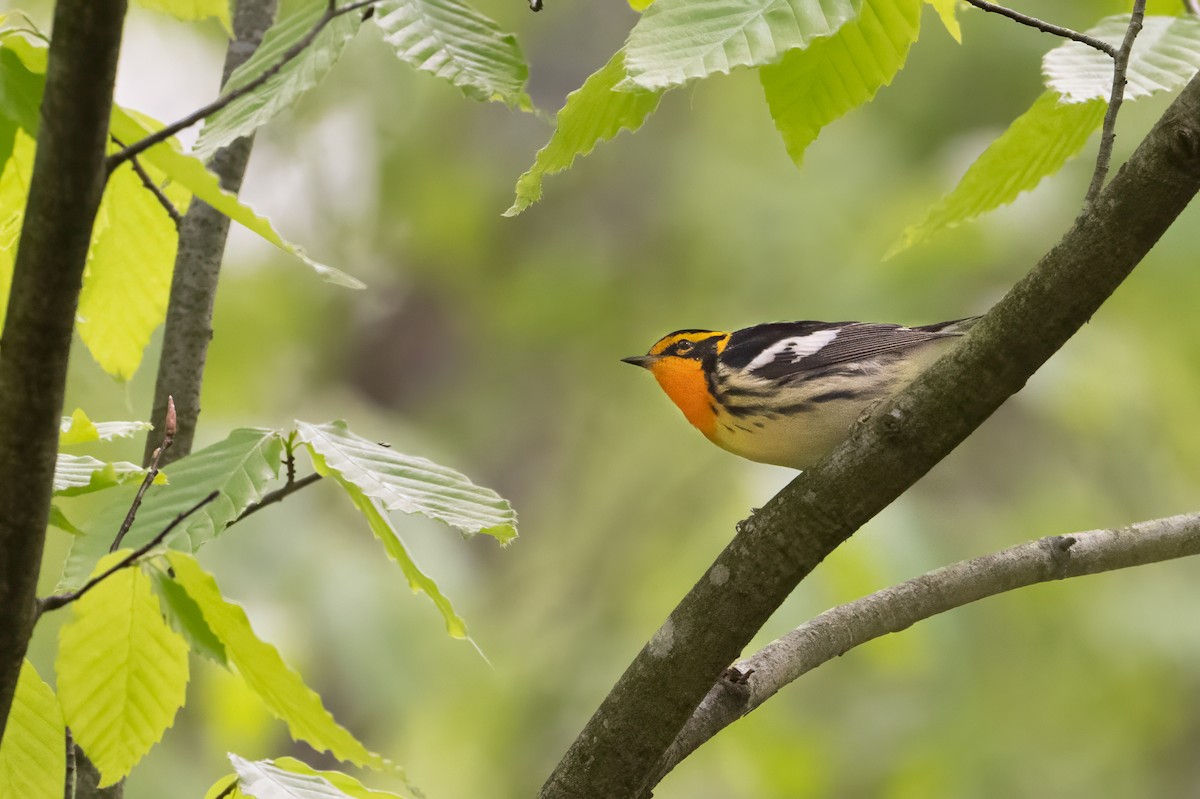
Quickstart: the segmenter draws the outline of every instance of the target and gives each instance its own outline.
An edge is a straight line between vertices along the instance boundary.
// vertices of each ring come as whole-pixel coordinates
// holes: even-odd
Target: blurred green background
[[[314,94],[260,133],[243,196],[317,257],[367,281],[367,292],[324,285],[301,264],[234,233],[219,294],[198,445],[222,438],[231,427],[346,418],[358,433],[453,466],[511,499],[521,515],[521,538],[505,551],[417,518],[398,517],[401,533],[456,605],[491,664],[446,634],[431,603],[413,595],[356,513],[333,487],[319,484],[252,519],[201,552],[202,561],[349,728],[373,748],[402,763],[430,799],[531,796],[636,651],[732,535],[734,523],[781,488],[793,473],[742,461],[713,447],[688,426],[646,374],[618,362],[678,327],[734,328],[762,321],[812,318],[927,323],[985,311],[1059,237],[1081,205],[1095,144],[1060,176],[1006,210],[883,264],[881,253],[953,183],[977,153],[1040,93],[1039,58],[1055,39],[975,11],[962,13],[965,45],[955,45],[927,8],[922,37],[892,88],[824,133],[797,171],[775,135],[754,74],[744,72],[669,94],[641,133],[625,134],[546,183],[546,199],[517,219],[502,219],[516,179],[551,133],[544,120],[466,101],[454,90],[397,62],[369,26]],[[1182,561],[1025,590],[966,608],[856,650],[807,676],[684,762],[656,791],[656,797],[1128,797],[1200,795],[1200,630],[1194,562]],[[824,609],[942,565],[1031,539],[1198,509],[1200,472],[1200,209],[1192,208],[1085,329],[954,455],[826,561],[755,638],[760,645]],[[128,783],[128,798],[198,796],[228,769],[226,750],[253,758],[292,754],[330,766],[288,736],[236,679],[195,660],[187,708]],[[520,0],[480,0],[478,7],[518,34],[531,65],[534,102],[551,111],[620,45],[636,17],[624,4],[553,1],[537,16]],[[132,9],[117,98],[159,118],[174,118],[214,95],[224,44],[217,26],[191,26]],[[148,415],[157,341],[134,381],[116,385],[77,348],[67,402],[100,421]],[[1124,107],[1117,156],[1126,154],[1166,106],[1159,97]],[[1124,3],[1066,0],[1040,12],[1080,29]],[[59,617],[38,626],[32,656],[48,677]],[[52,531],[42,589],[53,588],[68,541]],[[140,460],[139,441],[104,449],[109,456]]]

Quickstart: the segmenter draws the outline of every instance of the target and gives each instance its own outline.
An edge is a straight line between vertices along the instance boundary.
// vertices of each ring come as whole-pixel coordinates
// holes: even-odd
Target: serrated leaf
[[[346,493],[351,502],[365,517],[371,530],[381,542],[388,554],[399,566],[413,592],[426,594],[437,607],[443,618],[448,633],[451,637],[463,639],[468,637],[465,623],[455,611],[449,599],[442,593],[434,580],[423,572],[413,559],[385,512],[380,501],[367,496],[359,486],[349,481],[340,473],[329,466],[325,458],[316,452],[311,452],[314,466],[318,472],[333,479]]]
[[[676,0],[657,0],[643,15],[630,33],[626,46],[626,64],[631,84],[649,90],[669,88],[719,73],[728,73],[738,66],[750,67],[776,63],[790,50],[807,47],[817,39],[831,35],[858,14],[862,0]]]
[[[406,455],[353,434],[344,421],[315,424],[296,421],[297,439],[307,445],[312,453],[320,455],[328,469],[361,489],[366,496],[378,500],[386,510],[419,513],[458,528],[464,535],[487,534],[506,544],[516,537],[516,515],[509,503],[493,491],[476,485],[460,473],[423,458]]]
[[[962,44],[961,26],[957,18],[957,8],[958,0],[926,0],[930,6],[934,8],[947,32],[957,43]]]
[[[3,738],[0,742],[0,796],[24,799],[62,799],[65,768],[65,727],[59,702],[50,686],[41,680],[32,664],[26,659],[22,663]]]
[[[224,646],[207,624],[199,607],[186,591],[166,573],[157,568],[145,567],[164,611],[164,617],[174,630],[184,637],[192,651],[223,667],[229,667]]]
[[[168,546],[193,551],[217,536],[245,509],[262,498],[278,475],[283,444],[276,431],[253,428],[236,429],[224,440],[182,458],[170,466],[170,485],[150,487],[133,523],[122,544],[133,549],[149,541],[166,527],[177,515],[190,508],[215,489],[221,495],[179,525],[166,542]],[[133,492],[117,491],[109,502],[87,525],[87,535],[74,539],[59,587],[72,588],[81,584],[98,558],[107,551],[130,506]]]
[[[134,0],[137,4],[143,7],[165,13],[184,21],[196,21],[212,18],[216,19],[227,33],[232,34],[232,25],[230,15],[229,0]]]
[[[313,40],[262,85],[237,99],[206,119],[192,154],[205,161],[219,149],[242,137],[252,134],[256,129],[297,102],[302,95],[317,85],[332,68],[361,26],[361,11],[340,15],[327,22]],[[329,4],[326,0],[303,0],[292,12],[275,23],[265,34],[261,43],[248,60],[232,73],[222,92],[228,94],[246,85],[280,62],[288,51],[306,38],[323,17]]]
[[[259,799],[353,799],[320,776],[299,774],[276,768],[271,761],[248,761],[231,753],[228,757],[238,775],[240,790]]]
[[[1134,100],[1162,91],[1174,91],[1183,87],[1200,68],[1200,18],[1191,15],[1182,17],[1147,16],[1130,54],[1124,98]],[[1059,93],[1067,103],[1080,103],[1092,100],[1108,100],[1112,89],[1113,61],[1107,55],[1080,43],[1069,42],[1048,52],[1043,58],[1042,71],[1048,88]],[[1086,33],[1115,46],[1122,44],[1130,17],[1117,15],[1106,18]]]
[[[528,68],[515,36],[502,31],[496,23],[470,6],[458,0],[384,0],[377,4],[374,19],[398,57],[418,70],[430,73],[456,86],[467,96],[480,101],[499,100],[513,107],[532,108],[524,87],[528,77]]]
[[[360,281],[338,270],[313,260],[299,247],[283,239],[268,220],[243,203],[233,194],[221,189],[217,177],[207,170],[201,161],[180,151],[177,140],[171,139],[145,150],[138,158],[144,163],[151,165],[223,214],[280,249],[304,261],[326,281],[351,288],[360,289],[366,287]],[[162,127],[159,123],[143,121],[119,106],[114,106],[110,127],[113,134],[127,144],[137,141]]]
[[[144,468],[129,462],[105,462],[89,456],[80,456],[58,453],[53,484],[53,493],[57,496],[75,496],[110,488],[125,483],[142,481],[145,472]]]
[[[759,72],[770,113],[793,161],[800,166],[806,147],[816,139],[823,127],[853,109],[870,101],[881,87],[889,85],[905,63],[909,50],[919,35],[922,0],[864,0],[860,14],[831,36],[814,41],[808,48],[789,51],[778,64],[765,66]]]
[[[623,130],[636,131],[657,107],[663,92],[615,91],[615,87],[625,79],[624,50],[616,53],[605,66],[587,78],[581,87],[568,95],[562,109],[558,112],[555,129],[549,142],[537,153],[533,166],[518,179],[514,204],[503,215],[509,217],[517,215],[541,198],[543,177],[569,169],[576,158],[588,155],[599,142],[610,140]]]
[[[100,788],[122,779],[161,738],[184,703],[188,678],[188,644],[166,625],[149,580],[141,569],[130,567],[113,573],[72,604],[72,617],[60,631],[56,668],[59,696],[66,721],[76,741],[100,771]],[[105,557],[97,564],[96,574],[109,567],[129,553],[123,550]]]
[[[314,691],[305,685],[299,674],[288,668],[275,648],[257,637],[243,609],[223,597],[213,577],[202,569],[192,556],[178,551],[169,551],[166,556],[174,570],[176,580],[196,603],[210,629],[222,643],[228,660],[273,713],[286,723],[293,738],[304,741],[319,751],[328,751],[340,760],[379,769],[391,767],[389,763],[379,755],[366,749],[351,733],[337,723]]]
[[[934,205],[921,222],[906,229],[902,237],[886,255],[890,257],[946,228],[953,227],[1013,201],[1022,192],[1033,189],[1044,178],[1056,172],[1082,149],[1090,136],[1101,125],[1107,104],[1099,100],[1082,103],[1062,103],[1056,92],[1049,91],[1042,94],[1028,111],[1016,119],[1004,133],[988,147],[970,167],[955,188]]]
[[[99,212],[106,215],[108,223],[97,230],[90,246],[76,318],[76,327],[83,342],[102,369],[121,381],[129,380],[137,369],[153,332],[165,319],[178,239],[177,227],[155,196],[144,186],[128,162],[110,174]]]
[[[63,446],[100,441],[110,441],[116,438],[128,438],[153,429],[153,425],[143,421],[93,422],[81,408],[76,408],[70,417],[61,417],[59,445]]]
[[[288,757],[279,757],[272,761],[275,768],[292,773],[323,778],[335,788],[353,799],[402,799],[401,795],[391,792],[371,789],[364,786],[361,782],[346,774],[337,771],[317,770],[294,758]]]

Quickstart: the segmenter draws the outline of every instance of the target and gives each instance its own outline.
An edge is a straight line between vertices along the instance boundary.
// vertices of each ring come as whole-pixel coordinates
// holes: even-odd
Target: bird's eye
[[[695,345],[690,341],[685,340],[678,342],[675,346],[675,352],[679,355],[685,355],[693,350]]]

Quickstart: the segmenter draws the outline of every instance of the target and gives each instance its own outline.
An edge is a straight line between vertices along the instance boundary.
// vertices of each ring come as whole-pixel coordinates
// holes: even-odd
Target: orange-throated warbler
[[[871,405],[898,392],[953,345],[978,317],[919,327],[868,323],[803,321],[762,324],[732,332],[688,329],[671,333],[654,344],[646,355],[622,359],[649,370],[692,425],[718,446],[751,460],[798,469],[808,468],[847,437],[854,422]]]

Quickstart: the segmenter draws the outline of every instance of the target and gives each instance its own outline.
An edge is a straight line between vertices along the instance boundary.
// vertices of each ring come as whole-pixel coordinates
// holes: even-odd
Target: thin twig
[[[1076,41],[1103,52],[1115,59],[1118,51],[1111,45],[1101,40],[1062,26],[1056,25],[996,4],[983,0],[965,0],[970,4],[984,11],[999,14],[1022,24],[1041,31]]]
[[[255,90],[269,80],[291,61],[302,53],[316,38],[328,23],[339,16],[373,5],[380,0],[357,0],[339,8],[332,2],[306,35],[285,51],[278,61],[249,82],[234,89],[177,121],[108,156],[105,163],[106,169],[110,173],[123,162],[138,155],[150,147],[168,140],[176,134],[222,109],[239,98]]]
[[[152,457],[146,474],[136,494],[128,512],[110,547],[110,552],[116,551],[132,525],[145,493],[156,477],[159,472],[159,462],[164,452],[170,447],[173,442],[177,424],[173,398],[168,396],[168,409],[164,426],[164,438],[162,443],[155,451]]]
[[[1136,38],[1142,29],[1146,0],[1134,0],[1130,22],[1123,41],[1114,59],[1113,82],[1109,104],[1105,115],[1095,170],[1085,200],[1089,204],[1099,195],[1109,170],[1115,137],[1115,126],[1118,113],[1123,100],[1125,87],[1127,82],[1127,71],[1131,52]]]
[[[136,156],[132,156],[129,160],[133,169],[143,184],[155,197],[170,217],[178,231],[182,221],[182,215],[158,185],[153,181]],[[125,145],[119,138],[110,134],[110,139],[124,149]]]
[[[266,494],[261,500],[249,506],[235,519],[231,522],[229,526],[237,523],[266,506],[280,501],[299,490],[320,480],[322,475],[315,473],[294,481],[290,480],[282,487]]]
[[[64,736],[65,746],[64,796],[64,799],[74,799],[76,792],[76,767],[75,746],[72,734],[69,727],[66,727]]]
[[[1200,554],[1200,512],[1132,524],[1128,527],[1052,536],[944,567],[824,612],[731,667],[711,689],[657,765],[653,786],[680,762],[725,727],[754,710],[792,681],[854,648],[888,634],[901,632],[917,622],[988,597],[1039,583],[1094,574]]]
[[[219,490],[214,490],[205,497],[187,510],[180,513],[159,533],[147,543],[133,551],[119,562],[101,574],[91,579],[76,591],[52,595],[39,600],[39,613],[57,609],[79,599],[95,586],[116,572],[136,563],[140,558],[163,542],[168,535],[184,520],[217,498],[220,494]]]

